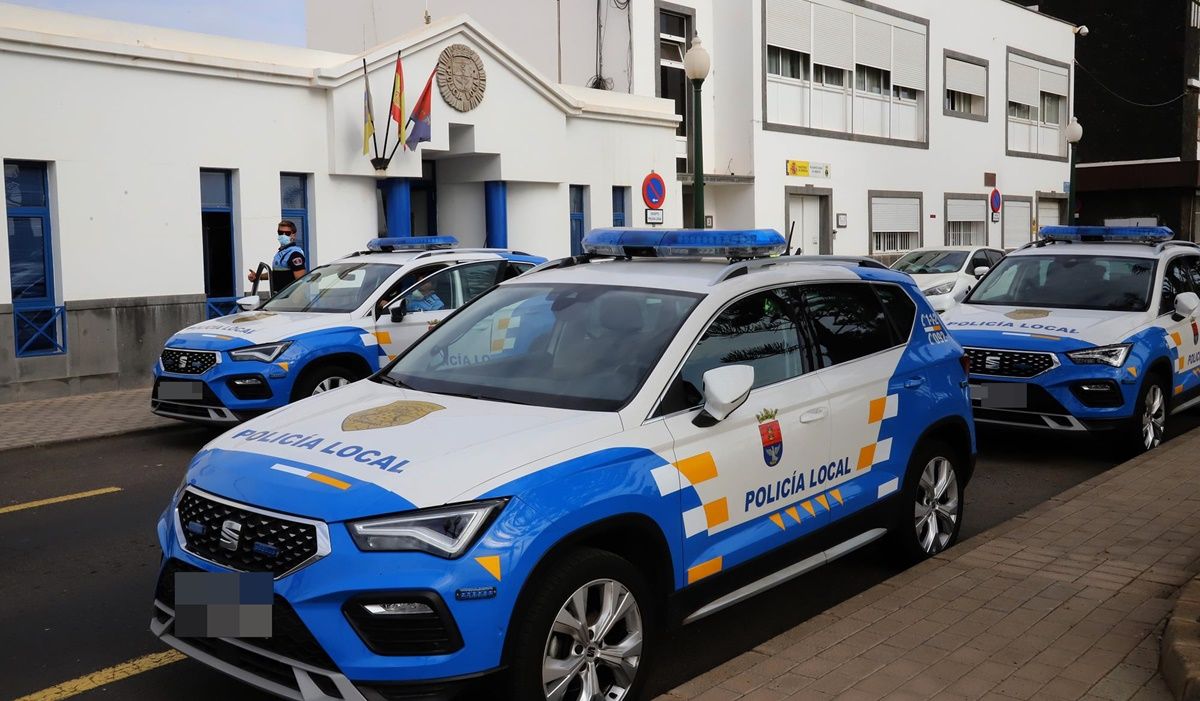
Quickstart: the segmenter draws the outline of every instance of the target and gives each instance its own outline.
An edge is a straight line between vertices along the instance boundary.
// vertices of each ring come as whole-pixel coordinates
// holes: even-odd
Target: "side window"
[[[404,294],[408,311],[433,311],[450,310],[458,308],[495,284],[502,261],[497,260],[462,265],[448,268],[420,281],[417,286]]]
[[[879,284],[874,287],[902,342],[906,341],[910,337],[916,314],[916,305],[900,286],[888,284]]]
[[[1190,267],[1194,265],[1195,257],[1181,256],[1170,261],[1163,275],[1160,315],[1173,312],[1175,300],[1176,295],[1185,292],[1193,291]]]
[[[897,345],[880,300],[866,283],[807,285],[802,291],[806,311],[814,326],[816,355],[825,367],[851,361]]]
[[[446,267],[446,264],[432,264],[417,268],[406,273],[396,282],[392,284],[389,288],[379,299],[377,306],[380,310],[384,309],[397,299],[399,295],[422,279]]]
[[[983,250],[978,250],[972,257],[966,269],[966,273],[973,275],[976,268],[979,267],[992,267],[992,265],[988,258],[987,253]]]
[[[724,365],[750,365],[755,369],[754,388],[762,387],[801,375],[805,370],[796,308],[779,289],[750,295],[730,305],[712,322],[684,364],[672,387],[660,413],[668,413],[696,406],[703,402],[704,372]]]
[[[1193,290],[1199,294],[1200,294],[1200,257],[1189,257],[1188,260],[1189,264],[1188,268],[1192,282]]]
[[[994,250],[987,251],[987,255],[989,259],[989,267],[995,267],[1004,257],[1004,253]]]

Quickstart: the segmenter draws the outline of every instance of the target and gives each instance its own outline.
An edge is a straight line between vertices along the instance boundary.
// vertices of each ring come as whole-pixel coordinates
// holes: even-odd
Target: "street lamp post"
[[[1076,188],[1075,177],[1077,144],[1081,141],[1083,134],[1083,128],[1076,118],[1072,117],[1070,123],[1066,128],[1065,135],[1070,153],[1069,163],[1070,163],[1067,209],[1067,225],[1075,225]]]
[[[692,160],[694,176],[693,191],[693,224],[695,228],[705,229],[704,184],[701,92],[703,83],[709,73],[711,66],[711,58],[698,36],[693,38],[691,46],[684,57],[684,70],[693,87],[692,98],[693,130],[693,156]]]

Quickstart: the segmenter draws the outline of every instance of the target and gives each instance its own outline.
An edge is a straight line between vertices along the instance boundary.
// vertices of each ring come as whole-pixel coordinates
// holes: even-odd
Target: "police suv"
[[[1114,430],[1126,449],[1139,453],[1160,444],[1169,415],[1200,402],[1200,326],[1197,322],[1200,285],[1200,248],[1193,243],[1173,240],[1173,232],[1163,228],[1042,227],[1039,239],[1006,256],[961,304],[944,315],[947,326],[971,358],[971,387],[977,421],[1064,431]]]
[[[315,269],[251,311],[208,320],[183,329],[168,340],[155,367],[151,408],[155,413],[172,418],[215,425],[229,425],[296,400],[333,389],[370,375],[395,357],[441,319],[497,283],[529,270],[546,259],[508,250],[458,248],[453,236],[374,239],[366,250]]]
[[[963,353],[910,278],[871,261],[766,256],[785,250],[778,232],[595,230],[583,239],[584,255],[552,262],[497,287],[461,308],[369,380],[301,402],[227,432],[200,451],[157,526],[164,554],[150,628],[173,648],[258,687],[291,699],[493,698],[504,699],[635,699],[652,670],[664,626],[694,622],[888,535],[895,553],[914,560],[940,552],[957,539],[975,451]],[[177,582],[235,572],[274,579],[271,637],[189,637],[178,632]]]

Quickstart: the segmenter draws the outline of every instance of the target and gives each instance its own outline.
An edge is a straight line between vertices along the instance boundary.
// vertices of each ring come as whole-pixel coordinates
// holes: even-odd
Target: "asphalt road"
[[[122,437],[0,453],[0,507],[106,487],[119,487],[120,491],[0,515],[0,699],[14,699],[164,649],[147,630],[158,557],[153,524],[181,478],[188,459],[214,434],[199,428],[181,427]],[[671,635],[650,689],[659,694],[754,646],[896,573],[877,549],[869,548]],[[1106,441],[1046,434],[983,432],[980,442],[981,460],[968,490],[962,538],[970,538],[1113,466],[1117,462]],[[169,664],[75,696],[79,699],[264,699],[268,697],[189,660]],[[1200,414],[1174,418],[1172,435],[1200,426]]]

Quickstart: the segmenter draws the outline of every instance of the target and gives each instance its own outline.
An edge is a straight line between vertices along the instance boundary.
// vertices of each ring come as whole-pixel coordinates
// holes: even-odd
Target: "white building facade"
[[[511,12],[512,4],[461,0],[430,0],[431,12],[461,11],[488,16],[488,26],[504,40],[529,45],[543,71],[557,71],[567,83],[604,85],[615,91],[672,99],[682,120],[674,140],[681,197],[666,205],[692,226],[691,87],[684,75],[682,58],[695,34],[701,37],[714,62],[701,94],[706,215],[720,228],[769,227],[792,233],[794,248],[807,253],[872,254],[887,260],[921,245],[982,244],[1011,248],[1028,241],[1038,225],[1057,224],[1063,219],[1069,170],[1064,130],[1071,116],[1075,27],[1005,0],[702,0],[527,0],[522,13]],[[348,52],[420,20],[420,6],[381,0],[307,0],[309,46]],[[995,188],[1004,202],[994,219],[988,201]]]
[[[7,235],[0,243],[0,266],[10,281],[0,287],[0,402],[145,385],[166,337],[182,327],[230,308],[231,301],[249,290],[246,270],[272,258],[279,220],[297,222],[312,266],[342,257],[380,234],[450,234],[467,246],[499,245],[547,256],[567,255],[587,227],[623,223],[646,174],[675,172],[673,104],[654,97],[557,84],[468,16],[418,23],[363,52],[341,53],[270,45],[0,5],[0,158],[4,162]],[[364,60],[373,92],[377,138],[384,140],[397,52],[402,52],[408,112],[440,60],[450,48],[482,68],[469,85],[477,99],[451,107],[433,78],[430,141],[397,152],[384,172],[363,155]],[[668,176],[667,201],[679,200],[679,184]],[[667,212],[666,225],[680,225],[677,211]]]

